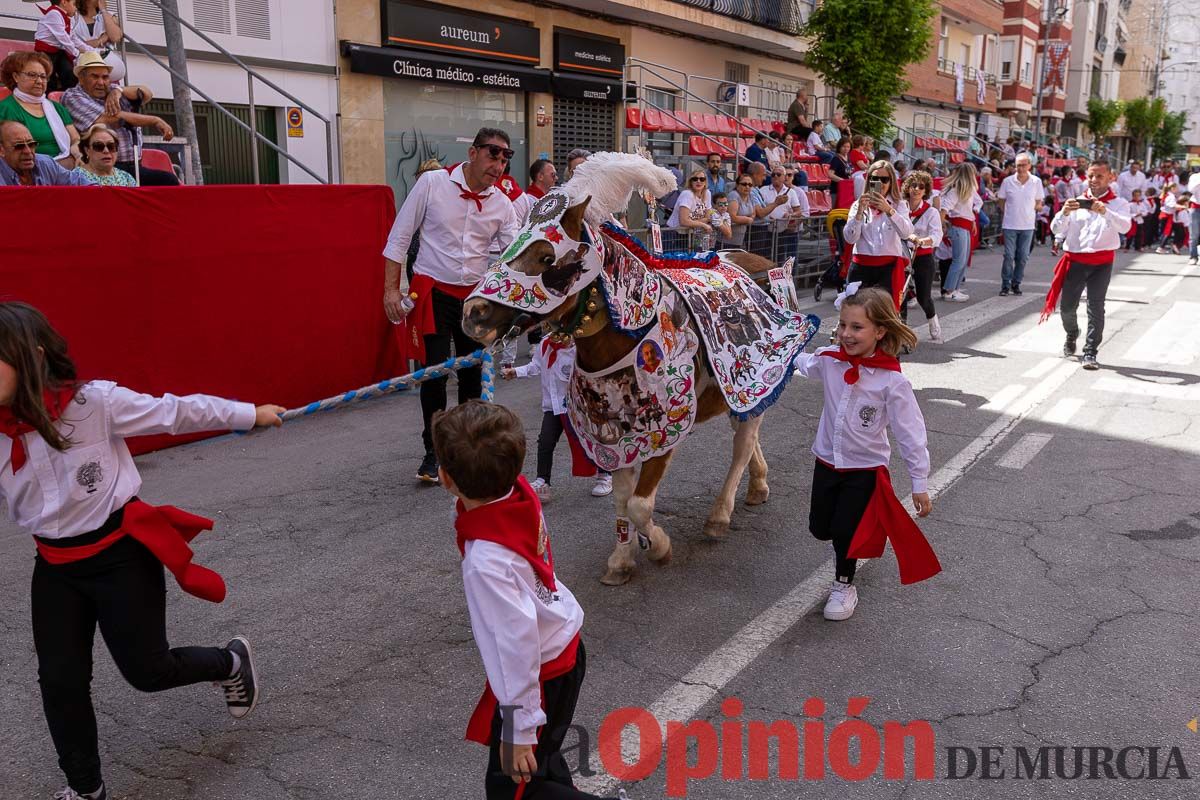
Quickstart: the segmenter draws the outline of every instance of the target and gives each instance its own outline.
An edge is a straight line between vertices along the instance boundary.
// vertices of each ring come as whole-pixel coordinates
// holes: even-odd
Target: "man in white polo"
[[[997,195],[1003,214],[1002,226],[1005,250],[1002,271],[1001,296],[1022,294],[1020,286],[1032,245],[1037,215],[1044,203],[1044,188],[1042,182],[1031,174],[1031,159],[1027,153],[1019,153],[1015,159],[1016,173],[1004,179]]]
[[[482,277],[489,264],[489,253],[494,244],[502,252],[516,235],[518,226],[513,204],[495,185],[514,155],[508,134],[500,129],[481,127],[468,151],[468,160],[451,170],[436,169],[422,174],[405,200],[395,220],[382,255],[386,257],[384,308],[389,319],[397,324],[407,319],[415,352],[426,366],[442,363],[450,357],[452,341],[457,356],[468,356],[478,345],[461,330],[463,302]],[[424,424],[422,436],[426,453],[417,473],[419,481],[438,483],[438,464],[432,448],[431,419],[435,412],[446,409],[447,378],[422,382],[420,392]],[[474,367],[458,371],[458,402],[481,397],[481,369]],[[419,230],[421,239],[408,292],[402,288],[409,244]]]

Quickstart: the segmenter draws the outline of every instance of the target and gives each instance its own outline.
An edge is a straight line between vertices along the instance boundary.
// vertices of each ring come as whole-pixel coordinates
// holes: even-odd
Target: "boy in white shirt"
[[[572,592],[556,578],[548,533],[537,496],[521,473],[525,455],[525,434],[518,416],[503,406],[472,399],[434,417],[432,434],[441,485],[458,498],[455,525],[471,627],[489,680],[467,728],[467,739],[490,746],[489,765],[484,784],[488,800],[541,796],[587,799],[596,796],[576,791],[560,748],[571,722],[585,672],[585,649],[579,635],[584,615]]]

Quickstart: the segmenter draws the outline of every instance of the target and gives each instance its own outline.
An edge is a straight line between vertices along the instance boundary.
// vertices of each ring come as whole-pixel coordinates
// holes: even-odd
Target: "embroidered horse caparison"
[[[622,584],[632,575],[638,545],[660,564],[670,560],[671,540],[652,518],[658,487],[677,448],[698,423],[728,413],[733,423],[733,456],[725,481],[703,529],[706,535],[719,538],[726,533],[740,479],[749,466],[751,480],[745,503],[760,504],[768,499],[767,468],[758,439],[763,413],[774,403],[791,378],[793,358],[815,334],[819,320],[782,309],[748,277],[746,271],[763,272],[762,258],[747,253],[655,254],[611,219],[637,188],[659,197],[675,187],[672,174],[637,156],[601,152],[579,166],[570,182],[539,199],[513,243],[464,304],[463,330],[486,345],[510,329],[519,316],[525,329],[540,323],[576,339],[577,357],[568,398],[568,416],[585,449],[599,468],[614,472],[617,541],[602,582]]]

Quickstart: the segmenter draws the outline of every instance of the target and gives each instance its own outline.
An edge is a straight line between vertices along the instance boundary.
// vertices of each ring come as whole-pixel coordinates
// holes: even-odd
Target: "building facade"
[[[999,74],[1002,93],[997,107],[1015,129],[1022,131],[1038,129],[1042,134],[1061,137],[1065,115],[1068,70],[1072,33],[1072,18],[1067,0],[1005,0],[1003,31],[1000,41]]]
[[[999,0],[942,0],[939,14],[931,21],[936,44],[924,62],[912,65],[906,74],[911,86],[896,103],[893,119],[900,128],[913,130],[919,134],[930,132],[950,134],[958,138],[980,131],[987,132],[996,128],[998,55],[997,46],[1002,28],[1003,6]]]
[[[1158,94],[1166,100],[1168,112],[1187,112],[1187,123],[1183,134],[1181,148],[1188,156],[1189,163],[1200,167],[1200,20],[1193,6],[1189,4],[1185,7],[1171,7],[1166,24],[1164,53],[1155,74],[1158,78]]]
[[[337,68],[333,6],[329,0],[178,0],[180,16],[280,87],[334,123],[337,109]],[[326,126],[303,109],[290,112],[294,125],[288,126],[289,109],[295,103],[256,79],[254,89],[256,127],[276,145],[324,179],[329,177],[328,141],[334,140],[333,180],[337,180],[336,127],[331,125],[327,139]],[[208,182],[239,183],[253,181],[249,134],[193,91],[205,177]],[[192,31],[185,30],[189,78],[198,88],[247,125],[250,119],[247,74]],[[164,64],[167,60],[161,10],[148,0],[109,0],[109,8],[117,14],[131,40],[140,43]],[[0,0],[0,54],[31,47],[39,7],[21,0]],[[148,111],[172,118],[170,73],[127,42],[128,81],[148,86],[156,99]],[[259,145],[260,179],[264,182],[316,182],[315,178],[264,145]]]
[[[755,105],[785,108],[798,87],[817,93],[813,72],[802,64],[804,42],[794,33],[813,6],[804,0],[773,2],[770,11],[720,12],[730,4],[634,0],[584,0],[564,5],[500,0],[479,7],[419,0],[340,0],[337,7],[340,78],[340,112],[343,179],[347,182],[390,184],[401,202],[413,183],[420,162],[434,157],[445,165],[462,160],[476,130],[484,125],[503,128],[513,140],[513,176],[525,186],[528,165],[537,158],[555,159],[562,174],[566,152],[573,148],[612,149],[622,146],[622,96],[636,82],[637,97],[671,109],[725,101],[730,84],[750,84]]]
[[[1130,0],[1072,0],[1072,30],[1063,134],[1077,141],[1081,147],[1088,147],[1094,138],[1087,126],[1088,115],[1087,103],[1092,97],[1108,101],[1119,99],[1122,68],[1128,58],[1126,46],[1129,40],[1127,15],[1131,5]],[[1112,132],[1112,136],[1123,137],[1123,129],[1119,127]]]

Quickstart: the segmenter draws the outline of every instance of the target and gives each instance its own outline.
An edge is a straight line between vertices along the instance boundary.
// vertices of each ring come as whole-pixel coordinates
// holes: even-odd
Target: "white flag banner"
[[[986,103],[986,82],[987,74],[982,70],[976,70],[977,94],[977,103],[982,105]]]
[[[956,63],[954,71],[955,77],[955,102],[960,104],[964,102],[965,93],[964,78],[964,66]]]

